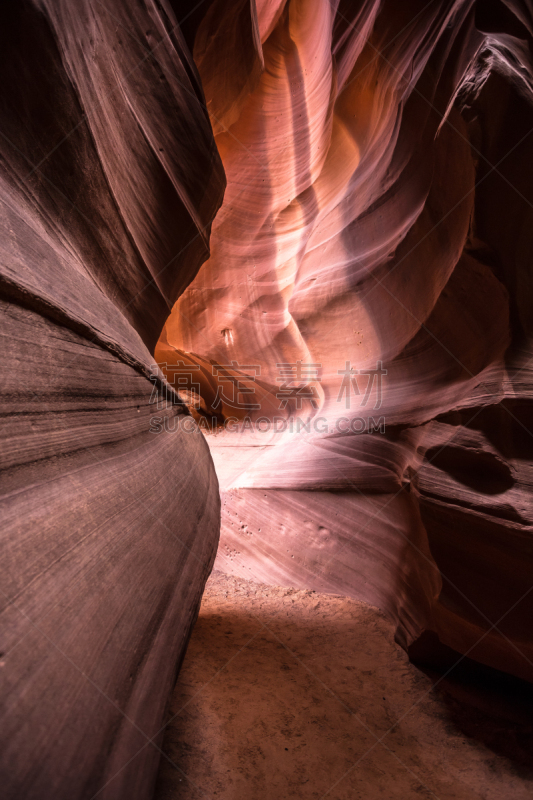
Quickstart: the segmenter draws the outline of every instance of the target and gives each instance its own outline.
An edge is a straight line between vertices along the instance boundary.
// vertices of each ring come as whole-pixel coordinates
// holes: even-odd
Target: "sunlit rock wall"
[[[532,192],[531,9],[527,2],[351,0],[214,0],[197,31],[194,51],[228,184],[224,201],[213,225],[211,255],[174,307],[155,352],[168,377],[182,387],[207,436],[222,487],[222,533],[217,564],[223,570],[264,581],[352,595],[380,606],[397,622],[397,639],[407,647],[429,630],[460,652],[531,680],[533,656],[530,623],[533,606],[532,502],[531,315]]]

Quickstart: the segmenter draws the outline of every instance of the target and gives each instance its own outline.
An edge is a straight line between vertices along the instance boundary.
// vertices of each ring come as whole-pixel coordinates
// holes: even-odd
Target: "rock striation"
[[[2,682],[0,781],[5,799],[148,798],[153,792],[165,708],[215,554],[221,522],[218,482],[201,432],[150,434],[155,399],[175,394],[153,362],[153,349],[168,311],[207,257],[211,222],[222,199],[225,179],[206,113],[197,72],[172,10],[165,2],[8,0],[0,8],[0,169],[2,352],[2,520],[0,677]],[[162,412],[170,426],[189,413],[178,397]]]
[[[410,652],[450,650],[533,681],[533,542],[533,289],[531,276],[533,185],[533,8],[528,0],[207,0],[5,0],[0,9],[0,169],[2,349],[2,553],[0,675],[3,683],[1,783],[8,800],[149,798],[153,790],[166,705],[217,549],[220,570],[268,584],[346,595],[380,607],[394,623],[397,641]]]
[[[174,306],[157,346],[157,359],[169,375],[190,376],[190,400],[206,432],[221,483],[223,507],[218,567],[235,575],[274,584],[350,595],[381,607],[397,624],[397,639],[408,649],[430,630],[439,642],[492,666],[532,680],[533,545],[531,368],[532,133],[532,4],[513,0],[426,2],[298,0],[214,1],[199,27],[193,50],[229,186],[213,225],[211,255]],[[229,29],[244,42],[237,48]]]

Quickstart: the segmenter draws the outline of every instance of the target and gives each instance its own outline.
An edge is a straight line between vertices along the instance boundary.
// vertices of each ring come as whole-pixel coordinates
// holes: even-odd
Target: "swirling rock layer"
[[[170,307],[206,257],[210,225],[222,197],[224,179],[194,65],[169,7],[149,2],[5,2],[0,10],[0,119],[0,210],[2,229],[0,280],[2,320],[2,550],[0,675],[2,682],[0,781],[4,798],[143,798],[151,796],[160,754],[158,742],[166,704],[216,551],[220,510],[218,483],[202,433],[152,435],[149,430],[155,396],[174,394],[152,363],[151,351]],[[161,412],[172,424],[188,412],[176,396],[174,405]]]
[[[3,316],[2,420],[3,520],[1,677],[4,682],[0,776],[6,798],[145,798],[153,788],[163,711],[216,551],[221,508],[214,463],[223,489],[220,568],[267,582],[347,594],[381,607],[395,623],[397,639],[407,648],[435,640],[491,665],[532,680],[532,363],[532,8],[526,0],[223,0],[192,6],[184,0],[6,0],[0,10],[0,212],[2,219],[0,294]],[[210,448],[175,391],[152,366],[151,349],[206,431]]]
[[[348,594],[382,607],[397,623],[397,638],[407,648],[429,629],[453,649],[526,678],[533,679],[531,630],[532,519],[531,304],[531,56],[532,13],[530,3],[462,0],[437,3],[318,0],[212,3],[197,32],[194,53],[229,185],[214,224],[211,255],[176,304],[159,341],[156,354],[168,373],[189,366],[201,398],[198,415],[214,419],[216,433],[207,436],[224,492],[219,569],[266,582]],[[235,19],[243,45],[237,49],[227,29]]]

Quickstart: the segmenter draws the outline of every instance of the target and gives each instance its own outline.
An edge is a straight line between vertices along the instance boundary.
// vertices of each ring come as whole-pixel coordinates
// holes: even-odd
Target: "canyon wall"
[[[211,255],[175,305],[155,351],[164,371],[187,390],[188,403],[205,431],[222,486],[222,531],[217,566],[231,573],[272,583],[350,595],[376,604],[397,622],[397,640],[408,649],[431,631],[439,642],[492,666],[533,679],[533,649],[530,621],[533,610],[531,338],[531,198],[532,129],[531,4],[524,2],[475,2],[264,0],[214,1],[198,29],[193,49],[229,187],[213,226]]]
[[[530,0],[207,0],[194,5],[185,0],[6,0],[0,10],[0,159],[2,351],[2,555],[0,673],[3,684],[1,778],[6,798],[146,798],[153,790],[164,711],[216,552],[222,513],[218,567],[241,577],[357,597],[380,607],[395,621],[397,639],[406,649],[442,645],[518,676],[533,680],[533,596],[532,295],[533,209],[532,12]]]
[[[5,799],[146,798],[152,795],[165,709],[215,554],[221,521],[218,483],[202,433],[151,435],[150,420],[159,397],[173,398],[162,413],[173,423],[189,413],[153,363],[153,348],[169,310],[207,257],[211,222],[221,202],[225,182],[194,63],[170,7],[150,2],[90,2],[9,0],[1,5],[0,169],[2,350],[2,519],[0,679],[2,683],[0,781]]]

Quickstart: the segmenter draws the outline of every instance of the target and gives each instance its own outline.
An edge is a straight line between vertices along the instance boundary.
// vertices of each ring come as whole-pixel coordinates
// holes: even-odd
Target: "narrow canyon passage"
[[[225,800],[281,800],[285,798],[344,800],[366,800],[375,798],[453,800],[529,800],[533,791],[533,691],[521,682],[510,683],[495,673],[469,680],[463,662],[448,679],[434,672],[430,677],[410,663],[404,651],[393,641],[393,626],[376,608],[349,598],[259,584],[214,571],[208,581],[197,621],[171,702],[155,799],[160,800],[199,800],[204,797]]]
[[[0,792],[3,800],[154,800],[305,800],[432,797],[436,800],[522,800],[532,796],[533,582],[533,0],[0,0],[0,17]]]

